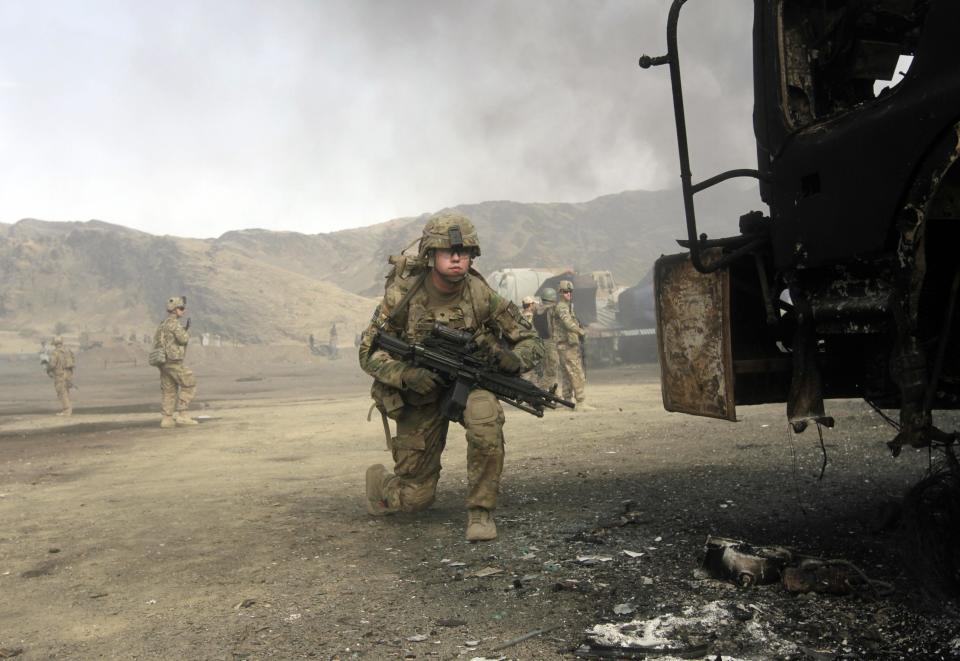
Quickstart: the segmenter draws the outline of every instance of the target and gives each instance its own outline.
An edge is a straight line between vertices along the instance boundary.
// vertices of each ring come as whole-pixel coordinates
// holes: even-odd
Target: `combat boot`
[[[72,408],[68,408],[61,411],[56,414],[57,416],[61,416],[68,417],[72,415]]]
[[[497,530],[491,511],[484,508],[469,508],[468,511],[466,535],[466,540],[472,542],[493,540],[497,538]]]
[[[596,410],[596,407],[589,405],[585,400],[581,399],[576,402],[575,411],[580,412],[588,411],[592,411]]]
[[[191,418],[178,412],[174,414],[173,419],[176,425],[184,426],[195,425],[199,424],[197,420]]]
[[[370,515],[377,516],[382,516],[394,513],[389,508],[388,504],[383,494],[383,487],[389,474],[386,468],[381,464],[374,464],[368,468],[365,475],[365,479],[367,506],[367,510]]]
[[[173,416],[162,416],[160,426],[162,428],[172,428],[176,426]]]

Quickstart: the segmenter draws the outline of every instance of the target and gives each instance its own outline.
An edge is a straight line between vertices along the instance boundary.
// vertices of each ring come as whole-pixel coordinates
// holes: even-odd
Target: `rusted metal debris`
[[[729,580],[742,587],[774,583],[780,580],[783,570],[793,559],[793,553],[784,547],[755,547],[743,541],[710,536],[706,539],[703,567],[715,578]]]
[[[785,547],[777,546],[759,547],[739,540],[709,536],[706,541],[703,568],[714,578],[730,581],[742,587],[770,584],[780,582],[787,591],[795,593],[812,592],[837,595],[869,592],[881,597],[892,592],[892,586],[888,583],[871,579],[854,564],[842,559],[827,560],[809,556],[800,555]]]

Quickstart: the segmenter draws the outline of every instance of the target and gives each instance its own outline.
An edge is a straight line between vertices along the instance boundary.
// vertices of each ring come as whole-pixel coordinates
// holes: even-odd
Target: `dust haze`
[[[458,204],[507,199],[524,202],[577,202],[619,191],[673,187],[677,181],[675,136],[667,70],[641,71],[638,56],[665,52],[666,1],[634,2],[325,2],[165,3],[161,6],[112,2],[38,4],[16,1],[0,6],[0,138],[9,157],[0,166],[0,221],[101,219],[158,234],[208,237],[247,227],[322,232],[370,224]],[[692,3],[685,10],[680,33],[695,176],[705,177],[727,167],[753,167],[749,49],[750,3]]]

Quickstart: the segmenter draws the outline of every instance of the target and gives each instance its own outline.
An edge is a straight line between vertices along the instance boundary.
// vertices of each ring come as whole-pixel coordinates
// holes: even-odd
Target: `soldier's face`
[[[435,252],[435,269],[440,275],[455,278],[465,275],[470,268],[471,260],[470,253],[466,250],[437,249]]]

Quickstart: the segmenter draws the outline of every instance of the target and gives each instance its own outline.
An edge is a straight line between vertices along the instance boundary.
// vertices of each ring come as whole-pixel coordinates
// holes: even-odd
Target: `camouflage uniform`
[[[563,377],[563,397],[569,400],[571,396],[575,397],[578,409],[585,403],[585,377],[582,364],[580,348],[580,338],[585,335],[585,331],[581,328],[574,311],[572,302],[561,300],[555,306],[553,315],[556,344],[558,353],[560,369]],[[568,281],[561,281],[560,291],[572,291],[572,284]]]
[[[535,310],[536,302],[534,298],[530,296],[527,296],[522,299],[522,304],[523,306],[521,312],[522,315],[532,327]]]
[[[54,379],[55,390],[61,406],[61,411],[56,415],[72,416],[72,405],[69,393],[72,384],[75,363],[74,356],[71,350],[64,348],[62,339],[58,335],[53,342],[55,349],[50,355],[47,367],[47,374]]]
[[[183,297],[171,297],[167,303],[168,317],[159,325],[154,338],[154,346],[161,346],[166,354],[166,362],[159,366],[161,390],[161,409],[162,415],[161,426],[170,427],[176,424],[187,425],[197,423],[184,414],[195,395],[197,383],[194,374],[183,365],[187,345],[190,337],[188,332],[180,323],[175,310],[184,303]]]
[[[408,387],[404,371],[412,368],[382,350],[370,351],[377,328],[408,342],[421,342],[430,332],[435,321],[456,329],[478,330],[484,328],[501,337],[528,370],[537,365],[543,353],[539,337],[512,302],[497,295],[475,271],[468,272],[454,293],[441,292],[432,282],[426,260],[432,260],[430,237],[453,226],[464,238],[456,246],[472,248],[474,256],[480,253],[471,221],[453,213],[430,219],[421,238],[420,258],[400,258],[389,277],[384,296],[361,340],[358,359],[363,370],[375,378],[374,397],[380,410],[397,421],[397,434],[389,440],[394,462],[393,474],[374,464],[367,472],[367,495],[370,514],[387,514],[399,511],[411,512],[425,509],[434,502],[449,421],[440,412],[443,390],[436,386],[421,394]],[[476,510],[485,513],[492,527],[489,511],[495,509],[504,459],[503,410],[495,395],[485,390],[470,391],[461,423],[466,430],[468,484],[467,507],[471,514]],[[470,525],[466,536],[472,541],[496,537],[495,525],[491,536],[472,538]],[[399,304],[411,288],[416,288],[404,307]]]
[[[556,292],[552,289],[545,289],[542,295],[542,302],[537,312],[538,315],[543,315],[547,331],[547,337],[544,341],[544,358],[542,364],[542,375],[540,387],[548,390],[560,382],[559,361],[555,336],[556,323],[554,317],[556,302]]]
[[[522,299],[521,315],[531,327],[533,327],[536,305],[536,301],[532,296],[527,296]],[[542,371],[543,365],[542,361],[540,365],[524,374],[523,378],[539,387],[542,382]]]

